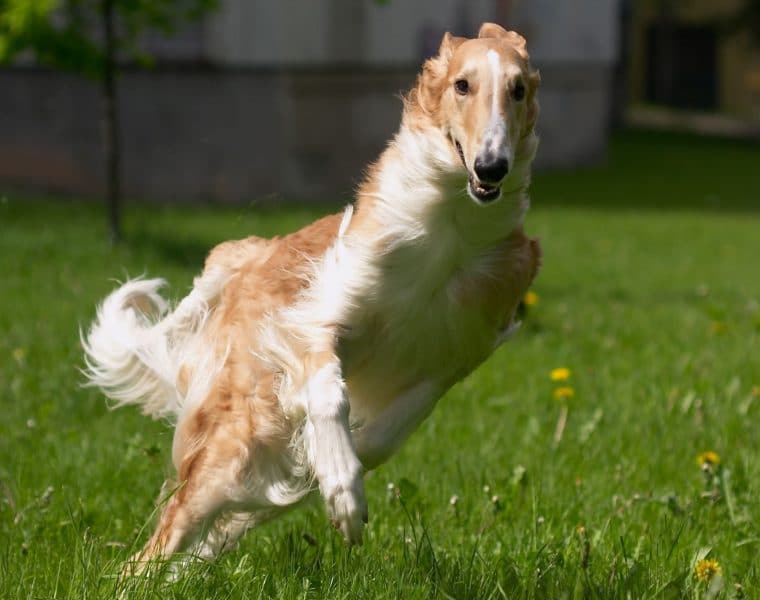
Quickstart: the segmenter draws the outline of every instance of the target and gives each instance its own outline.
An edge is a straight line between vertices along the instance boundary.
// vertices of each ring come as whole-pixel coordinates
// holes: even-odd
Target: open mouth
[[[468,170],[465,160],[462,148],[459,142],[455,140],[455,145],[463,165],[468,174],[468,182],[467,186],[469,194],[479,203],[486,204],[498,199],[500,195],[500,185],[493,185],[480,181]]]

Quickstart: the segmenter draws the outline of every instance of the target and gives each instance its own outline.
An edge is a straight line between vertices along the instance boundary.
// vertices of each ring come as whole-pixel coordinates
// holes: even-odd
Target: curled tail
[[[197,335],[227,278],[225,273],[215,272],[198,277],[190,294],[171,312],[159,291],[165,284],[164,279],[135,279],[129,281],[110,294],[98,308],[96,318],[86,335],[80,335],[85,355],[85,374],[89,385],[99,387],[118,407],[131,404],[140,406],[143,413],[156,418],[177,416],[182,408],[183,400],[176,384],[179,371],[190,347],[196,345]]]

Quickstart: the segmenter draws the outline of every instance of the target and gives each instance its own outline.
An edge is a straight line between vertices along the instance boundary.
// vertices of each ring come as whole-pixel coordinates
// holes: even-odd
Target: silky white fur
[[[220,270],[213,270],[195,279],[192,292],[168,315],[168,305],[158,292],[166,284],[163,279],[132,279],[108,296],[98,308],[96,319],[86,336],[80,334],[86,365],[85,373],[90,385],[100,387],[114,402],[115,407],[131,404],[140,406],[143,413],[158,418],[176,419],[185,407],[193,405],[202,400],[214,376],[224,361],[224,357],[213,357],[203,346],[199,334],[230,273]],[[179,368],[186,363],[199,365],[185,395],[180,395],[176,387]]]

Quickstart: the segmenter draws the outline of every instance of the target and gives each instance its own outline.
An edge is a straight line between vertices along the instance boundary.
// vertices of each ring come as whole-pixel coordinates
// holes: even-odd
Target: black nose
[[[509,170],[509,163],[506,157],[498,157],[488,154],[486,155],[477,157],[474,164],[474,170],[478,177],[482,182],[493,183],[498,183],[505,177]]]

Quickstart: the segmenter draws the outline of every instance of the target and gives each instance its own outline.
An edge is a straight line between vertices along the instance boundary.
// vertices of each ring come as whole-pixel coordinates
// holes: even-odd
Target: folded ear
[[[456,50],[467,38],[454,36],[447,32],[443,36],[438,55],[426,61],[417,82],[416,91],[417,100],[421,108],[427,113],[434,113],[438,107],[445,82],[449,63]]]
[[[481,27],[478,34],[478,38],[490,38],[505,39],[514,45],[519,54],[525,58],[527,58],[526,40],[521,35],[514,31],[508,31],[498,24],[492,23],[484,23]]]
[[[438,58],[445,60],[448,63],[455,51],[467,38],[455,36],[448,32],[446,32],[443,37],[440,47],[439,46]]]
[[[501,26],[495,23],[485,22],[480,28],[478,35],[479,38],[506,38],[509,36],[509,32]]]

